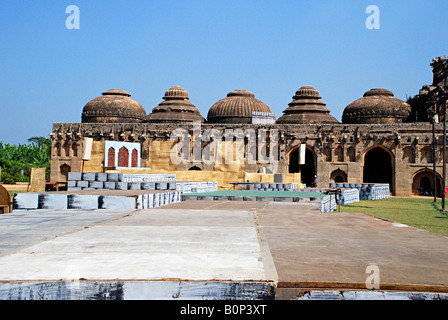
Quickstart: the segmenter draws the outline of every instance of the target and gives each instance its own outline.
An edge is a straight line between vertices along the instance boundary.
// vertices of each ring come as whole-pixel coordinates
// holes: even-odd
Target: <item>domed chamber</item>
[[[154,108],[153,109],[151,114],[146,117],[145,122],[154,123],[191,123],[196,121],[203,122],[206,120],[200,115],[199,110],[190,102],[188,92],[180,86],[173,86],[165,92],[164,101]]]
[[[130,97],[131,95],[125,91],[120,89],[112,89],[102,93],[102,96],[90,100],[84,107],[82,113],[82,123],[138,123],[145,119],[146,115],[146,112],[142,105]]]
[[[273,114],[267,104],[255,98],[254,93],[246,90],[234,90],[227,94],[227,97],[220,100],[213,104],[208,113],[207,120],[210,123],[220,123],[235,124],[252,123],[253,112],[259,112]]]
[[[303,86],[298,89],[293,97],[293,101],[289,103],[287,108],[283,111],[285,113],[275,122],[278,124],[315,124],[338,123],[337,119],[330,115],[330,110],[327,108],[325,103],[321,101],[321,97],[318,91],[313,86]]]
[[[377,124],[400,123],[406,122],[411,112],[411,108],[409,104],[397,98],[395,98],[393,93],[386,89],[378,88],[376,89],[372,89],[364,93],[363,97],[349,104],[344,110],[342,118],[342,122],[348,124]]]

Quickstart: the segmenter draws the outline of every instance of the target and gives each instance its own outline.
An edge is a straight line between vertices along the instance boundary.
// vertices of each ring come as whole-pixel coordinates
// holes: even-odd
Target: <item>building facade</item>
[[[304,86],[298,89],[282,116],[277,119],[265,103],[255,98],[254,93],[246,90],[235,90],[211,106],[206,119],[202,117],[197,109],[189,100],[188,93],[181,87],[175,86],[166,91],[162,102],[147,115],[142,106],[122,90],[113,89],[88,102],[82,111],[82,123],[55,123],[51,134],[52,144],[51,181],[66,181],[68,172],[103,172],[109,170],[122,170],[155,173],[176,173],[180,179],[202,179],[218,181],[220,188],[230,188],[229,182],[244,181],[260,181],[272,179],[273,174],[282,174],[286,182],[301,182],[309,187],[317,177],[317,187],[324,188],[335,182],[352,184],[367,183],[389,183],[392,194],[399,196],[407,196],[432,193],[435,164],[437,192],[440,196],[442,180],[443,127],[441,123],[434,124],[435,139],[433,139],[433,124],[428,121],[429,117],[414,117],[434,108],[441,114],[442,103],[435,104],[434,96],[419,96],[410,100],[410,104],[394,97],[391,91],[384,89],[372,89],[345,108],[341,123],[333,117],[316,89],[310,86]],[[434,60],[432,64],[436,83],[444,84],[446,65],[444,56]],[[83,160],[86,137],[90,140],[91,152],[89,158]]]

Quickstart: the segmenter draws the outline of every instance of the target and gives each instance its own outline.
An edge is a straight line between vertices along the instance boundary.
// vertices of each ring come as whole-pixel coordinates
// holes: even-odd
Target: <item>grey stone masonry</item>
[[[68,175],[68,181],[75,181],[82,180],[82,173],[78,172],[69,172]]]
[[[82,180],[87,181],[95,181],[96,177],[96,173],[83,173],[82,176]]]
[[[105,173],[97,173],[96,175],[96,179],[97,181],[101,181],[103,182],[108,181],[107,176],[109,174]]]
[[[98,190],[102,189],[115,190],[170,190],[184,192],[198,192],[217,191],[217,182],[188,182],[176,181],[176,175],[172,174],[130,174],[108,173],[82,173],[72,172],[69,174],[68,191],[89,190]]]
[[[130,174],[122,173],[124,174],[119,174],[118,179],[123,182],[150,182],[169,181],[176,181],[176,175],[174,174]]]
[[[36,210],[40,209],[49,210],[92,209],[138,209],[158,207],[171,203],[181,201],[181,193],[176,191],[167,191],[162,193],[149,194],[139,195],[134,197],[120,196],[87,195],[63,194],[18,193],[14,195],[13,202],[13,210]]]

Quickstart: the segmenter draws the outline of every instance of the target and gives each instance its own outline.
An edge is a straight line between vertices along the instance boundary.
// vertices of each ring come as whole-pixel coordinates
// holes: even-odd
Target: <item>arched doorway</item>
[[[363,183],[385,183],[389,184],[391,193],[394,193],[393,174],[393,160],[390,152],[380,146],[376,146],[371,149],[365,153],[364,158]]]
[[[289,159],[289,173],[296,173],[301,172],[301,179],[303,183],[307,186],[311,186],[315,179],[316,171],[315,153],[308,147],[306,148],[305,155],[305,165],[299,165],[299,149],[298,147],[290,152]]]
[[[413,178],[412,183],[412,194],[415,195],[430,196],[434,195],[434,185],[433,183],[434,179],[434,175],[433,170],[423,169],[416,173]],[[436,180],[437,196],[440,197],[442,196],[442,190],[441,177],[436,173]]]
[[[68,175],[70,171],[71,173],[71,167],[69,165],[65,164],[64,164],[60,166],[61,180],[60,182],[64,182],[68,181]]]
[[[334,182],[335,183],[342,183],[347,182],[347,174],[343,171],[339,169],[337,169],[332,172],[330,176],[330,181]]]

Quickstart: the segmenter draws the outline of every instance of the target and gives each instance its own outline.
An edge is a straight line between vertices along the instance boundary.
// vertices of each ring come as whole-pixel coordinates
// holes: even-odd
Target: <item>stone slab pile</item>
[[[165,191],[145,194],[124,196],[110,195],[74,194],[24,193],[18,193],[13,196],[13,211],[22,210],[77,210],[112,209],[142,209],[158,207],[181,201],[181,193],[176,191]]]
[[[352,203],[359,202],[360,198],[360,193],[358,189],[354,188],[350,189],[342,189],[342,193],[340,201],[341,206],[342,205],[344,205]]]
[[[217,182],[193,182],[176,181],[176,174],[138,174],[116,173],[88,173],[70,172],[68,178],[68,182],[67,191],[94,190],[146,190],[150,191],[159,190],[166,190],[182,192],[206,192],[215,191],[219,188]]]
[[[330,183],[329,187],[332,188],[337,188],[337,187],[345,189],[357,189],[359,193],[359,200],[377,200],[381,199],[390,198],[390,188],[389,184],[359,184],[337,183]]]
[[[176,184],[175,186],[176,174],[137,174],[115,173],[90,173],[70,172],[68,176],[68,180],[67,191],[94,190],[163,190],[176,190]]]

